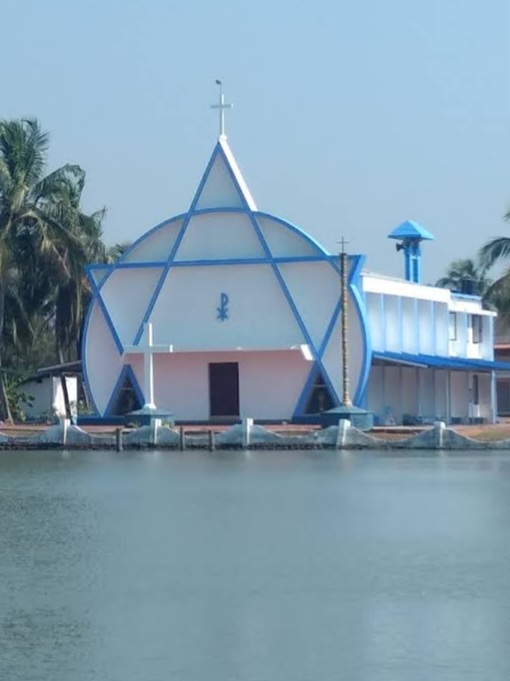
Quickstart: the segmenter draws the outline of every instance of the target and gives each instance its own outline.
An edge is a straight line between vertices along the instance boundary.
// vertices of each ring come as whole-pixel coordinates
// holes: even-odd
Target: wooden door
[[[239,416],[239,365],[235,362],[225,362],[223,363],[213,363],[209,364],[209,384],[210,406],[210,417],[216,417],[222,416],[229,417]]]

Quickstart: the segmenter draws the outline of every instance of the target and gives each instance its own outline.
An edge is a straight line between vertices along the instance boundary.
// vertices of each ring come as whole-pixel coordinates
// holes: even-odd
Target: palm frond
[[[4,120],[0,122],[0,155],[4,160],[11,178],[13,187],[21,191],[39,181],[44,171],[49,138],[47,134],[42,132],[38,123],[35,119],[28,119],[18,120]]]
[[[479,251],[479,258],[486,268],[490,268],[502,259],[507,259],[510,255],[510,237],[495,237],[487,242]]]
[[[455,260],[450,263],[445,276],[441,278],[436,282],[436,286],[453,290],[460,291],[468,284],[473,291],[478,295],[483,295],[485,291],[490,284],[490,281],[487,276],[487,268],[479,261],[467,258]]]
[[[66,164],[45,176],[33,185],[31,192],[31,198],[33,202],[37,204],[42,201],[58,202],[72,198],[72,202],[78,205],[84,185],[85,177],[85,172],[77,165]]]

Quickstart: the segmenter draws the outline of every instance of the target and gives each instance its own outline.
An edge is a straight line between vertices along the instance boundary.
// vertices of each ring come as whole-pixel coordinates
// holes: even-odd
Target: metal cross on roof
[[[233,108],[233,104],[225,102],[225,97],[224,97],[222,81],[220,79],[215,81],[219,88],[219,103],[211,106],[212,109],[219,109],[219,134],[220,138],[226,138],[225,129],[225,109]]]
[[[346,251],[346,246],[349,242],[342,236],[340,240],[336,243],[339,243],[341,246],[341,253],[345,253]]]

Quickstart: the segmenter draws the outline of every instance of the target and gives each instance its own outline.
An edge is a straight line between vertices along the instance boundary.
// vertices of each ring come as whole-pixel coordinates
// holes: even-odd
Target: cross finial
[[[223,86],[222,81],[217,79],[215,82],[219,87],[219,103],[211,106],[212,109],[219,109],[219,138],[226,138],[225,129],[225,109],[233,108],[233,104],[225,102],[225,99],[223,91]]]
[[[349,242],[342,236],[340,240],[336,243],[339,243],[341,246],[341,252],[342,254],[346,252],[346,246]]]

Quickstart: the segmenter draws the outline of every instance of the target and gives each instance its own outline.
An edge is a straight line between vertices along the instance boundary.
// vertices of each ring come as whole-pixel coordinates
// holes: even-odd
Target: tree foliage
[[[504,236],[499,236],[491,239],[481,247],[475,259],[460,259],[454,261],[449,265],[445,276],[437,281],[435,285],[461,292],[466,290],[466,283],[473,294],[481,296],[485,304],[495,309],[498,313],[499,322],[510,327],[510,237]],[[489,278],[490,272],[494,267],[506,263],[505,267],[500,275],[494,279]],[[504,216],[505,222],[510,222],[510,210]]]
[[[0,407],[3,418],[12,419],[3,369],[30,370],[42,363],[75,359],[84,313],[90,293],[83,269],[88,262],[106,262],[107,254],[102,238],[103,209],[88,215],[81,208],[82,195],[85,183],[85,173],[79,166],[67,164],[47,174],[46,169],[49,138],[35,119],[0,121]]]
[[[482,264],[473,259],[456,259],[450,264],[444,277],[440,278],[436,283],[437,286],[460,292],[470,292],[475,295],[483,296],[490,284],[490,280],[487,276],[487,268]]]

